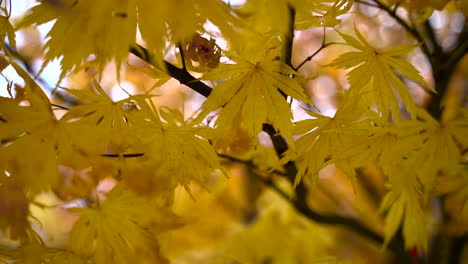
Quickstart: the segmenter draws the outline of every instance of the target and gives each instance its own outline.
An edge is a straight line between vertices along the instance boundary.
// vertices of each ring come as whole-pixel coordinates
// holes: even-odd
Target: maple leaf
[[[380,205],[380,212],[388,211],[385,220],[385,238],[383,247],[387,246],[399,228],[403,221],[403,235],[405,242],[405,248],[409,249],[415,246],[427,253],[429,237],[429,231],[427,217],[423,210],[422,201],[422,193],[421,186],[418,182],[416,175],[412,174],[407,170],[401,167],[399,173],[395,174],[389,176],[391,187],[391,191],[386,194]]]
[[[206,188],[210,174],[217,169],[222,171],[218,156],[208,141],[214,134],[211,127],[203,126],[199,126],[196,119],[185,121],[182,115],[179,111],[166,108],[161,108],[160,112],[164,122],[161,128],[156,127],[153,133],[149,137],[150,144],[145,156],[149,157],[151,162],[158,164],[157,173],[163,175],[168,178],[170,177],[172,182],[184,186],[187,191],[190,192],[189,185],[190,181],[194,180]]]
[[[215,125],[220,136],[231,129],[238,118],[252,140],[256,143],[258,134],[262,131],[263,123],[271,123],[280,134],[286,137],[288,141],[292,143],[292,112],[282,93],[302,101],[309,101],[298,81],[299,74],[283,63],[276,59],[276,52],[270,49],[265,56],[253,61],[242,58],[236,58],[236,64],[224,64],[204,75],[201,79],[210,80],[224,80],[215,87],[202,108],[207,112],[222,108]]]
[[[301,263],[344,263],[349,263],[330,256],[323,256],[323,254],[329,246],[331,236],[325,232],[321,232],[320,226],[306,220],[281,198],[275,193],[271,191],[264,191],[260,197],[260,201],[264,200],[268,202],[259,208],[259,213],[254,222],[247,225],[235,228],[233,233],[222,245],[223,256],[228,258],[231,261],[242,263],[282,263],[286,264]],[[287,245],[282,241],[288,241]]]
[[[405,242],[405,248],[410,249],[415,246],[427,253],[427,243],[429,236],[426,217],[420,205],[417,201],[418,197],[413,196],[412,192],[394,192],[392,191],[385,196],[381,206],[381,211],[388,210],[385,220],[385,239],[383,247],[387,246],[399,228],[402,221],[403,223],[403,234]]]
[[[65,90],[70,94],[84,102],[84,104],[77,105],[71,108],[61,119],[65,126],[69,126],[70,134],[73,142],[83,151],[89,155],[101,155],[109,146],[112,153],[122,154],[127,150],[138,143],[141,138],[138,135],[138,128],[146,126],[145,116],[150,110],[148,105],[145,100],[151,96],[139,95],[132,96],[114,103],[96,81],[95,86],[97,93],[91,91],[68,89]]]
[[[74,224],[68,240],[68,248],[73,252],[81,256],[91,257],[97,264],[106,263],[119,263],[138,262],[138,260],[151,260],[151,263],[166,263],[164,259],[159,252],[159,244],[156,237],[163,232],[179,226],[181,222],[169,209],[158,205],[128,189],[125,185],[119,184],[109,192],[105,201],[96,208],[75,208],[69,209],[80,214],[80,219]]]
[[[349,35],[343,33],[339,33],[346,43],[359,51],[348,52],[341,55],[329,65],[333,67],[347,69],[354,67],[347,75],[352,90],[356,89],[361,91],[361,95],[368,92],[372,95],[375,102],[384,119],[387,119],[391,111],[394,118],[399,119],[399,104],[395,92],[398,94],[409,113],[414,117],[416,112],[416,106],[406,86],[397,74],[397,72],[406,78],[417,82],[421,84],[425,87],[429,87],[420,74],[410,63],[400,57],[411,51],[416,45],[404,45],[396,47],[383,51],[378,51],[366,41],[355,26],[355,32],[357,39]],[[366,86],[371,80],[373,85]],[[369,91],[363,91],[367,88],[372,89]]]
[[[150,51],[156,53],[155,62],[162,66],[163,51],[168,37],[174,43],[181,43],[198,31],[204,31],[203,24],[209,19],[218,25],[226,34],[231,36],[235,33],[231,26],[235,20],[227,5],[218,0],[201,0],[193,1],[189,0],[173,1],[166,0],[155,2],[151,0],[141,0],[119,1],[104,0],[97,2],[89,0],[78,1],[70,0],[59,0],[55,1],[44,1],[31,9],[19,24],[18,28],[34,25],[39,25],[57,19],[48,34],[49,39],[46,44],[47,51],[43,67],[55,59],[63,57],[61,61],[62,72],[59,81],[70,71],[75,70],[93,53],[96,57],[94,62],[97,66],[100,74],[109,62],[113,60],[116,62],[118,78],[120,71],[121,63],[127,58],[130,46],[135,43],[137,25]],[[80,35],[80,42],[76,37]],[[180,20],[181,15],[184,19]]]
[[[462,153],[463,149],[456,139],[460,132],[466,132],[468,128],[468,123],[466,119],[457,119],[441,123],[433,118],[424,109],[417,109],[418,120],[404,120],[395,127],[406,134],[405,143],[413,146],[414,151],[407,156],[407,166],[414,168],[416,174],[424,187],[425,197],[427,200],[433,189],[437,177],[441,174],[462,174],[463,170],[458,164],[463,161]]]
[[[5,171],[0,170],[0,230],[7,231],[6,233],[10,239],[24,241],[28,238],[28,231],[32,230],[28,220],[29,214],[29,200],[23,190],[21,185],[16,182],[16,184],[14,175],[6,175]]]
[[[71,252],[65,250],[48,248],[38,235],[39,234],[35,234],[32,236],[18,247],[14,249],[0,249],[1,254],[5,256],[0,256],[0,261],[4,261],[4,263],[23,264],[40,264],[44,263],[59,264],[67,263],[72,264],[83,264],[90,263],[86,259]]]
[[[314,182],[316,182],[319,171],[327,165],[333,163],[350,176],[355,187],[355,170],[358,166],[356,155],[362,155],[360,148],[356,148],[356,146],[363,145],[368,139],[370,123],[375,117],[375,113],[362,108],[357,103],[360,97],[353,97],[348,91],[333,118],[308,111],[306,112],[315,119],[309,119],[301,121],[295,124],[295,129],[294,134],[299,136],[295,143],[297,147],[296,151],[289,149],[282,159],[282,163],[295,160],[298,168],[298,172],[295,179],[294,185],[297,185],[304,176],[310,176]]]
[[[24,79],[25,85],[24,89],[30,106],[21,106],[16,99],[6,98],[0,97],[0,115],[2,122],[0,122],[0,138],[3,142],[0,146],[0,168],[14,176],[20,185],[24,187],[26,192],[31,195],[44,190],[57,183],[59,175],[57,169],[57,156],[55,150],[59,144],[57,140],[56,134],[59,133],[57,129],[57,121],[51,110],[50,102],[39,86],[33,81],[25,71],[16,64],[12,62],[12,66],[16,69],[17,73]]]
[[[391,190],[385,197],[381,205],[381,211],[389,210],[386,217],[385,244],[387,245],[403,221],[403,233],[406,249],[416,246],[426,252],[429,237],[428,222],[424,207],[430,204],[428,200],[434,192],[440,193],[458,191],[460,196],[454,199],[463,202],[466,197],[462,178],[467,169],[459,165],[462,160],[461,150],[458,145],[453,130],[458,132],[466,130],[466,121],[452,120],[456,122],[440,123],[434,119],[424,110],[417,108],[416,112],[418,119],[407,120],[397,123],[394,128],[396,139],[389,143],[378,159],[391,184]],[[456,181],[450,179],[456,176],[460,179]],[[453,184],[458,182],[458,186],[453,189]],[[452,175],[449,177],[439,177],[442,175]]]
[[[305,30],[314,27],[322,26],[329,27],[333,27],[339,24],[340,20],[337,17],[348,12],[353,5],[354,1],[342,0],[330,0],[312,1],[296,0],[291,2],[297,11],[296,16],[295,29]]]
[[[0,34],[0,41],[1,39],[0,45],[0,49],[4,49],[4,43],[5,37],[8,37],[8,41],[11,46],[15,49],[16,49],[15,33],[15,31],[12,25],[9,20],[8,16],[6,16],[0,15],[0,29],[1,27]],[[8,13],[6,9],[2,7],[0,7],[0,11],[4,11],[2,12],[6,14]]]
[[[119,73],[121,62],[127,58],[129,46],[134,43],[136,34],[137,17],[135,1],[117,1],[101,1],[97,2],[88,0],[81,1],[61,0],[59,1],[43,1],[37,6],[31,9],[19,26],[24,27],[33,24],[40,24],[57,19],[48,34],[49,39],[46,44],[47,51],[43,67],[55,59],[63,57],[61,61],[62,72],[59,79],[62,80],[65,74],[77,67],[92,54],[96,54],[96,62],[100,73],[105,65],[113,59],[117,62],[117,73]],[[76,41],[79,35],[81,40]],[[50,4],[54,2],[58,4]]]

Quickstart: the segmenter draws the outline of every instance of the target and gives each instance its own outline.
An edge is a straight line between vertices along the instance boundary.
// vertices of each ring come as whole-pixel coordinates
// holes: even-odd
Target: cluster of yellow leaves
[[[370,161],[376,161],[380,166],[390,182],[391,189],[382,202],[381,211],[388,211],[386,218],[385,245],[388,243],[403,221],[403,233],[407,249],[416,246],[426,252],[429,235],[429,229],[426,212],[430,207],[428,198],[436,193],[435,184],[442,175],[456,175],[462,180],[466,175],[466,168],[460,165],[463,161],[462,152],[467,148],[465,136],[468,132],[468,124],[466,116],[460,115],[456,119],[443,123],[438,122],[422,109],[416,108],[417,119],[401,121],[395,124],[389,124],[376,113],[367,109],[359,108],[356,102],[360,97],[352,98],[350,90],[333,118],[314,113],[309,113],[314,119],[300,121],[296,126],[296,134],[301,135],[296,141],[297,148],[296,152],[289,150],[283,160],[295,160],[298,167],[298,173],[296,177],[296,185],[303,176],[311,177],[313,181],[317,180],[318,171],[327,165],[333,163],[352,177],[356,174],[354,170],[364,166]],[[457,191],[463,197],[464,189],[446,187],[446,192]],[[467,200],[459,199],[463,206]]]
[[[6,233],[12,240],[25,240],[28,236],[28,232],[31,228],[28,220],[29,214],[29,201],[24,192],[21,185],[15,183],[13,178],[7,176],[4,171],[0,171],[0,230]]]
[[[82,103],[71,108],[61,119],[75,128],[81,130],[80,134],[75,134],[72,139],[89,157],[96,157],[107,151],[118,155],[123,154],[131,147],[139,142],[138,130],[146,125],[145,115],[152,112],[145,100],[150,96],[142,95],[137,95],[115,102],[108,96],[98,83],[94,83],[97,93],[87,90],[81,90],[65,89],[69,94],[79,99]]]
[[[339,24],[340,20],[337,17],[348,12],[355,1],[341,0],[322,0],[318,1],[298,0],[277,0],[273,6],[268,0],[251,0],[235,11],[239,18],[242,18],[242,33],[238,38],[230,39],[231,44],[230,51],[234,50],[241,53],[248,49],[257,49],[262,48],[263,44],[272,37],[283,36],[288,33],[291,17],[290,8],[294,9],[295,15],[294,27],[299,30],[305,30],[314,27],[324,26],[325,27],[333,27]]]
[[[340,168],[354,179],[355,173],[353,169],[363,165],[359,156],[367,153],[355,147],[358,142],[362,142],[369,134],[370,123],[376,115],[373,111],[366,111],[356,103],[359,98],[353,96],[348,92],[339,108],[333,117],[329,117],[308,111],[308,114],[315,118],[301,121],[296,124],[294,134],[301,135],[295,142],[297,146],[297,150],[289,149],[282,158],[282,162],[295,161],[298,168],[298,172],[295,181],[296,186],[305,174],[312,178],[313,183],[317,181],[318,172],[328,164],[334,163]],[[349,163],[352,157],[354,160],[354,164]]]
[[[429,235],[429,227],[425,211],[429,209],[428,198],[434,194],[435,183],[440,175],[466,175],[465,169],[459,165],[463,159],[461,154],[466,148],[466,141],[463,136],[467,134],[467,120],[463,115],[451,121],[440,123],[432,118],[428,113],[418,108],[412,99],[406,86],[396,72],[427,87],[428,86],[414,67],[401,57],[413,49],[413,45],[405,45],[377,52],[365,39],[356,28],[357,39],[345,34],[339,33],[349,45],[359,50],[345,53],[339,56],[330,66],[347,69],[354,67],[347,75],[351,87],[333,118],[309,112],[314,119],[301,121],[296,126],[295,134],[301,135],[296,141],[297,151],[288,150],[282,161],[295,160],[298,168],[295,184],[306,174],[316,182],[318,173],[325,166],[332,163],[354,178],[355,174],[354,170],[365,165],[370,160],[376,160],[391,183],[391,189],[382,202],[381,211],[388,211],[386,219],[385,246],[388,243],[403,221],[403,233],[407,249],[415,245],[426,252]],[[399,98],[414,119],[400,121]],[[398,122],[392,125],[387,122],[390,115]],[[380,114],[369,110],[375,104]]]
[[[50,103],[47,97],[32,79],[28,76],[26,72],[19,67],[13,64],[19,73],[24,79],[26,84],[24,89],[28,99],[29,106],[24,106],[19,103],[25,98],[8,98],[0,97],[0,115],[1,119],[0,126],[0,136],[2,143],[0,150],[0,168],[9,174],[14,175],[16,183],[23,187],[25,192],[32,196],[47,189],[58,181],[57,160],[61,158],[56,151],[63,148],[67,148],[66,143],[58,128],[59,124],[52,112]],[[66,151],[67,155],[73,153]]]
[[[283,263],[288,264],[299,263],[336,264],[353,262],[343,259],[339,259],[333,256],[326,256],[327,248],[334,243],[332,237],[325,232],[321,232],[321,227],[310,222],[301,216],[282,198],[275,193],[270,191],[265,191],[259,198],[259,205],[264,201],[263,207],[254,223],[235,229],[235,232],[227,237],[226,242],[221,246],[220,251],[224,257],[237,263]]]
[[[70,263],[74,264],[97,263],[168,263],[167,259],[160,255],[160,248],[159,235],[182,224],[181,220],[168,208],[168,204],[164,203],[157,196],[149,200],[145,197],[134,193],[123,184],[119,184],[109,192],[106,199],[103,203],[92,208],[73,208],[69,210],[78,213],[80,217],[73,227],[69,235],[67,247],[63,249],[50,249],[38,236],[32,236],[17,248],[1,250],[0,260],[13,260],[13,263],[28,263],[32,264],[47,263]]]
[[[308,1],[302,0],[278,1],[272,6],[264,0],[252,0],[235,12],[219,0],[174,1],[126,0],[110,1],[72,0],[42,1],[27,14],[18,26],[22,27],[57,20],[48,35],[46,63],[61,57],[62,77],[94,55],[100,73],[109,61],[115,60],[118,68],[128,55],[128,49],[135,41],[137,25],[149,50],[157,54],[156,60],[161,60],[167,40],[173,44],[188,43],[190,59],[212,69],[201,78],[218,83],[203,106],[202,118],[209,112],[221,109],[215,123],[215,130],[199,125],[200,119],[186,120],[180,112],[167,109],[156,110],[148,95],[135,95],[115,103],[96,82],[94,91],[63,89],[80,101],[57,120],[49,100],[36,83],[16,64],[10,63],[25,81],[24,93],[17,93],[15,98],[0,97],[0,230],[9,232],[10,239],[26,240],[30,228],[28,204],[35,195],[56,185],[60,177],[58,166],[63,165],[76,169],[92,168],[92,174],[106,173],[122,181],[109,194],[104,202],[91,208],[73,209],[81,216],[71,232],[66,253],[53,253],[39,241],[29,240],[16,250],[18,261],[32,264],[36,261],[82,263],[86,257],[97,263],[129,263],[138,256],[150,263],[166,263],[160,252],[159,235],[165,231],[177,227],[180,221],[165,204],[154,202],[160,197],[171,200],[175,186],[181,185],[190,193],[189,183],[193,180],[206,188],[212,172],[222,169],[212,145],[211,140],[222,141],[238,130],[245,130],[251,142],[256,142],[264,124],[269,123],[291,144],[281,161],[295,161],[298,168],[295,185],[305,176],[316,182],[319,170],[332,163],[349,175],[355,184],[355,169],[363,166],[369,161],[376,161],[386,175],[391,186],[381,205],[381,211],[387,211],[384,246],[388,244],[401,225],[407,249],[416,246],[426,252],[429,233],[426,211],[429,197],[441,175],[466,176],[466,168],[460,165],[468,144],[466,110],[460,118],[440,123],[416,106],[400,76],[429,87],[418,72],[404,57],[415,45],[404,45],[381,51],[377,50],[355,29],[356,38],[343,33],[339,33],[349,46],[357,50],[342,54],[328,66],[350,70],[348,74],[350,88],[333,118],[311,112],[312,119],[301,121],[293,129],[291,108],[286,99],[290,97],[305,102],[309,100],[300,84],[301,76],[281,61],[280,44],[266,45],[264,40],[283,41],[291,26],[292,9],[296,10],[294,27],[301,30],[319,26],[332,27],[339,24],[338,16],[348,13],[354,1],[336,0]],[[291,261],[295,248],[283,253],[277,241],[263,241],[265,233],[276,228],[299,244],[294,227],[274,216],[260,220],[246,235],[232,238],[233,258],[247,262]],[[196,38],[207,20],[216,25],[231,43],[233,52],[226,54],[234,63],[218,65],[221,54],[212,40]],[[2,45],[6,36],[14,48],[14,33],[5,7],[0,18]],[[263,242],[259,252],[243,252],[242,246]],[[413,119],[400,121],[400,100]],[[466,198],[466,188],[459,190],[448,183],[445,192],[458,191],[459,196]],[[447,1],[431,1],[428,6],[439,9]],[[241,35],[237,30],[237,17],[245,19]],[[35,260],[30,259],[31,255],[40,256]],[[405,1],[415,5],[420,1]],[[379,113],[370,110],[375,105]],[[393,117],[395,124],[387,123]]]
[[[176,1],[166,0],[162,1],[142,0],[121,0],[117,1],[107,0],[100,1],[84,0],[57,0],[55,1],[41,1],[39,5],[34,6],[18,26],[20,28],[35,24],[41,24],[56,19],[55,23],[48,34],[50,38],[46,45],[47,50],[45,65],[56,58],[61,58],[62,76],[79,66],[94,53],[100,73],[108,62],[115,60],[118,68],[128,55],[129,47],[135,42],[137,25],[149,50],[158,54],[157,60],[161,60],[167,39],[176,44],[189,38],[197,31],[203,31],[203,24],[208,20],[217,25],[220,29],[232,34],[231,24],[235,22],[235,18],[231,13],[227,5],[218,0]]]
[[[371,99],[366,101],[374,103],[382,114],[384,119],[387,119],[391,112],[393,118],[400,119],[399,111],[400,107],[395,92],[397,93],[409,113],[414,117],[415,113],[415,104],[405,84],[397,74],[397,72],[406,78],[417,82],[421,84],[425,87],[430,87],[424,80],[416,68],[401,57],[409,52],[416,46],[412,45],[404,45],[396,47],[383,51],[376,50],[362,35],[355,27],[356,38],[340,32],[341,37],[345,40],[348,45],[358,50],[353,52],[348,52],[341,55],[329,65],[333,67],[347,69],[354,67],[347,75],[351,90],[360,90],[360,94],[367,95]],[[372,85],[367,85],[370,81]]]
[[[151,201],[133,192],[121,184],[113,188],[103,203],[95,208],[77,208],[72,210],[80,214],[80,218],[75,224],[69,236],[68,248],[77,255],[89,257],[97,264],[103,263],[166,263],[163,257],[159,255],[159,243],[156,236],[167,229],[178,227],[182,223],[168,208],[155,201]]]
[[[172,181],[184,186],[188,192],[190,181],[195,181],[204,187],[207,187],[208,180],[211,173],[216,169],[221,169],[218,156],[210,144],[207,140],[213,138],[214,134],[211,128],[204,126],[199,126],[196,119],[185,121],[181,113],[167,108],[162,108],[160,113],[164,120],[161,130],[155,132],[154,136],[149,136],[150,143],[147,153],[158,164],[157,173],[171,177]],[[164,153],[160,152],[164,149]]]
[[[323,26],[324,27],[333,27],[339,25],[340,21],[337,17],[347,13],[350,10],[354,3],[354,0],[331,0],[313,1],[295,0],[291,1],[293,6],[298,10],[295,25],[296,29],[304,30],[313,27]]]
[[[98,83],[94,85],[96,91],[64,89],[77,102],[58,120],[48,98],[34,80],[17,64],[10,62],[25,82],[24,88],[16,86],[16,98],[0,97],[0,212],[0,230],[5,231],[10,239],[24,241],[9,258],[33,264],[22,251],[44,250],[37,259],[54,263],[66,255],[51,253],[44,243],[32,243],[29,206],[37,194],[58,186],[60,176],[59,165],[78,170],[87,169],[90,175],[97,175],[98,180],[109,176],[124,181],[111,191],[107,200],[96,208],[73,209],[82,215],[71,232],[66,258],[76,256],[78,263],[84,258],[92,258],[95,263],[109,263],[110,258],[115,263],[127,263],[137,255],[151,263],[166,263],[159,254],[158,233],[179,226],[181,222],[170,210],[171,198],[177,185],[183,185],[188,191],[191,181],[195,181],[206,187],[210,174],[221,167],[216,153],[208,141],[212,136],[212,128],[200,126],[196,120],[185,121],[181,112],[164,108],[160,111],[162,120],[147,95],[135,95],[114,103]],[[81,198],[89,198],[94,194],[85,192]],[[156,199],[166,202],[152,202]]]
[[[272,124],[281,135],[285,136],[288,141],[292,143],[292,115],[290,107],[286,100],[285,95],[304,101],[309,101],[298,81],[300,78],[299,74],[278,59],[277,52],[274,47],[266,50],[264,55],[254,60],[246,58],[234,57],[235,64],[224,64],[205,74],[202,78],[206,80],[215,80],[220,81],[203,106],[204,110],[209,112],[217,109],[222,108],[215,124],[218,135],[229,134],[236,122],[240,122],[242,127],[246,130],[250,138],[256,143],[258,135],[262,130],[263,124],[267,123]]]
[[[5,252],[0,253],[0,260],[5,262],[10,260],[15,264],[40,264],[42,263],[59,264],[67,263],[72,264],[84,264],[89,263],[86,258],[78,256],[69,251],[64,250],[52,249],[48,248],[38,237],[33,237],[28,241],[21,245],[17,248],[13,250],[9,249],[2,250]],[[0,248],[0,252],[2,251]]]

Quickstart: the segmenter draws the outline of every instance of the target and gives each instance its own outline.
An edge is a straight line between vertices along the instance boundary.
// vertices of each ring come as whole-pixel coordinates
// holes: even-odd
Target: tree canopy
[[[236,1],[206,0],[50,0],[32,1],[20,14],[12,15],[19,4],[10,0],[0,0],[0,153],[0,261],[12,263],[359,263],[368,261],[382,263],[460,263],[468,258],[466,247],[468,227],[468,175],[467,171],[468,127],[467,93],[468,59],[468,3],[464,0],[417,1],[413,0],[258,0]]]

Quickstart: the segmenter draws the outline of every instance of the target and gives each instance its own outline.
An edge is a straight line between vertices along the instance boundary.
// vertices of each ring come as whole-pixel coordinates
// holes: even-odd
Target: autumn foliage
[[[0,0],[0,70],[2,79],[0,105],[0,262],[13,263],[359,263],[368,261],[404,263],[461,261],[468,230],[468,184],[467,161],[468,136],[467,83],[468,3],[461,1],[297,0],[250,0],[237,4],[219,0],[41,0],[15,19],[11,15],[16,3],[10,0]],[[48,24],[50,29],[33,52],[28,48],[27,33]],[[56,83],[47,83],[41,76],[53,63],[60,65]],[[57,242],[47,233],[59,226],[64,229]],[[437,20],[451,20],[451,30],[439,29]],[[316,87],[334,90],[326,100]],[[390,26],[402,38],[394,39],[385,31]],[[166,103],[166,95],[177,97],[178,103]],[[116,99],[113,90],[123,91],[126,96]],[[375,28],[389,39],[379,40]],[[31,66],[35,58],[41,61],[37,68]],[[438,255],[439,247],[451,253]],[[186,88],[176,87],[173,78]],[[352,245],[355,237],[360,245]]]

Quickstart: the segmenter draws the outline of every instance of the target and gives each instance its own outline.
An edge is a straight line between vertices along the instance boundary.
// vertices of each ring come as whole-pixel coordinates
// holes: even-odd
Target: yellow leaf
[[[314,1],[295,0],[291,1],[296,10],[296,21],[295,25],[296,29],[305,30],[314,27],[322,26],[329,27],[333,27],[339,24],[341,22],[337,17],[348,12],[353,5],[354,1],[342,0],[332,1],[328,0]]]
[[[1,40],[0,44],[0,48],[4,48],[4,42],[5,37],[8,37],[8,41],[10,46],[16,49],[15,32],[14,28],[10,22],[8,17],[0,15],[0,40]]]
[[[382,114],[384,119],[387,119],[391,111],[393,118],[399,119],[399,104],[394,91],[398,94],[409,113],[414,117],[416,113],[416,106],[406,86],[396,73],[400,73],[404,77],[422,84],[425,87],[429,87],[416,69],[409,63],[400,57],[410,51],[415,46],[405,45],[393,48],[383,51],[378,51],[366,41],[359,31],[355,27],[355,32],[357,39],[349,35],[343,33],[339,33],[347,43],[359,51],[345,53],[341,55],[330,64],[330,66],[347,69],[354,67],[347,75],[352,90],[362,90],[372,80],[372,84],[370,92],[379,110]]]
[[[12,240],[26,241],[28,237],[28,231],[32,230],[32,229],[28,220],[29,214],[29,200],[23,190],[23,186],[17,182],[15,182],[15,175],[6,175],[4,170],[0,170],[0,230],[6,234]]]
[[[428,252],[429,232],[428,221],[420,202],[420,198],[417,192],[407,188],[406,190],[398,191],[393,190],[386,194],[380,208],[381,211],[388,211],[385,220],[385,239],[383,247],[387,246],[399,228],[401,223],[403,223],[403,235],[405,242],[405,248],[410,249],[415,246],[423,252]]]
[[[362,165],[357,157],[367,154],[367,146],[367,142],[371,133],[371,121],[376,121],[374,115],[368,110],[364,110],[359,106],[358,99],[360,98],[352,97],[352,93],[348,93],[332,118],[311,112],[307,112],[316,119],[309,119],[298,122],[295,128],[294,134],[301,136],[295,141],[296,147],[296,151],[289,149],[282,159],[282,163],[295,160],[298,168],[298,172],[296,176],[294,186],[305,176],[311,177],[313,183],[317,181],[319,171],[327,165],[333,163],[351,177],[353,185],[355,185],[355,173],[354,169]],[[362,147],[366,150],[361,153]],[[377,156],[378,153],[371,154]]]
[[[64,126],[74,126],[79,128],[76,131],[70,130],[73,141],[84,143],[79,145],[81,149],[90,154],[102,154],[107,147],[111,147],[111,151],[118,154],[122,154],[141,140],[136,130],[145,126],[147,122],[145,118],[151,111],[145,100],[151,96],[143,95],[128,96],[129,98],[116,102],[112,101],[98,83],[94,83],[97,93],[91,91],[81,90],[65,89],[68,93],[81,100],[85,103],[71,108],[60,120]],[[134,133],[136,133],[132,136],[128,136]]]
[[[292,114],[288,104],[281,92],[296,99],[304,101],[309,101],[298,81],[299,75],[287,66],[274,58],[275,50],[267,50],[264,57],[257,61],[252,61],[237,57],[236,64],[227,64],[219,66],[218,68],[204,75],[202,79],[215,80],[221,80],[229,78],[218,84],[214,89],[212,93],[204,104],[204,111],[209,112],[217,109],[222,108],[215,124],[218,132],[220,136],[233,127],[233,122],[239,118],[241,126],[245,128],[250,138],[256,143],[258,134],[262,131],[262,127],[264,123],[271,123],[280,134],[286,137],[289,142],[292,142]]]
[[[161,110],[161,115],[165,122],[162,129],[156,127],[153,132],[149,137],[150,141],[146,155],[152,162],[158,163],[157,173],[170,177],[173,186],[179,184],[185,187],[187,191],[190,191],[189,185],[191,181],[195,181],[206,188],[211,173],[216,170],[222,170],[218,157],[208,140],[212,138],[214,134],[211,128],[207,127],[201,126],[193,122],[185,122],[182,115],[179,111],[166,108]]]

